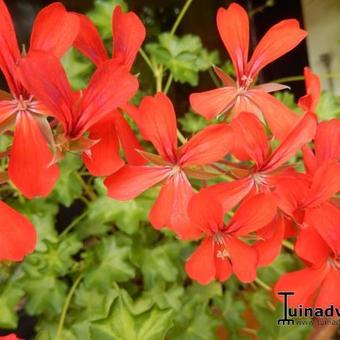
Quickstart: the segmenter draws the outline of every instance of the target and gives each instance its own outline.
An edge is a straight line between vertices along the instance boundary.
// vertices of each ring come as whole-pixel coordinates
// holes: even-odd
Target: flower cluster
[[[109,196],[117,200],[131,200],[149,188],[159,184],[161,189],[148,217],[155,229],[168,228],[183,240],[201,241],[184,266],[188,276],[204,285],[215,279],[225,282],[233,273],[241,282],[248,283],[256,279],[256,268],[268,265],[277,257],[286,238],[296,238],[295,254],[305,262],[305,269],[283,275],[276,284],[275,291],[292,290],[296,295],[290,299],[292,304],[316,305],[322,307],[332,304],[340,306],[340,296],[336,290],[340,283],[340,203],[337,194],[340,190],[340,120],[320,121],[314,112],[320,95],[320,81],[309,69],[305,69],[306,95],[299,100],[300,114],[289,109],[270,93],[287,87],[276,83],[255,85],[258,74],[267,65],[296,47],[307,36],[296,20],[284,20],[270,28],[256,47],[249,61],[249,20],[246,11],[236,3],[217,11],[217,25],[219,33],[235,68],[236,81],[218,67],[213,68],[224,86],[206,92],[190,94],[190,103],[195,112],[214,122],[187,140],[178,131],[174,107],[166,94],[160,92],[143,98],[137,108],[130,102],[138,90],[138,79],[130,71],[146,34],[144,25],[134,12],[123,13],[119,6],[114,9],[112,20],[113,51],[110,57],[94,25],[86,16],[66,11],[60,3],[54,3],[41,11],[34,22],[28,51],[19,51],[13,24],[4,2],[0,0],[0,66],[11,93],[0,92],[0,126],[3,133],[13,133],[13,143],[4,157],[9,157],[7,176],[22,194],[29,199],[49,195],[59,176],[58,163],[67,152],[78,152],[91,175],[104,177]],[[0,260],[20,261],[35,248],[36,234],[33,226],[25,217],[0,201]],[[85,89],[75,93],[59,60],[70,47],[76,48],[97,66]],[[144,141],[152,144],[143,148],[126,119],[126,115],[134,121]],[[294,161],[303,158],[304,170],[297,168]]]

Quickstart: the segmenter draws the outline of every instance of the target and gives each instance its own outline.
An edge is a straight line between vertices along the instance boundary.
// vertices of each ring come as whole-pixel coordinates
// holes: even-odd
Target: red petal
[[[228,153],[232,146],[234,138],[231,127],[226,124],[216,124],[207,127],[191,138],[180,150],[179,156],[181,164],[184,166],[194,165],[203,165],[212,163],[222,159]]]
[[[22,80],[26,88],[41,102],[49,109],[50,113],[54,115],[63,125],[66,132],[68,129],[72,123],[72,114],[71,110],[75,100],[75,96],[69,84],[64,70],[60,62],[55,56],[42,52],[33,51],[29,53],[27,57],[23,59],[20,64],[19,71]]]
[[[239,280],[245,283],[248,283],[254,281],[256,277],[256,269],[258,260],[256,250],[247,244],[239,240],[235,237],[229,237],[225,239],[226,247],[230,254],[232,265],[233,271]]]
[[[128,200],[136,197],[144,191],[156,184],[160,182],[168,176],[170,171],[169,168],[157,166],[150,167],[148,166],[132,166],[126,165],[115,173],[110,176],[106,179],[104,183],[108,190],[108,195],[113,198],[119,200]]]
[[[77,36],[74,42],[74,46],[92,61],[97,66],[109,59],[107,54],[106,49],[96,28],[92,21],[86,16],[78,13],[79,25],[79,31]]]
[[[264,227],[272,221],[275,216],[277,212],[277,207],[276,202],[272,194],[259,194],[243,202],[237,210],[231,220],[228,228],[228,232],[231,232],[238,236],[242,235],[246,235],[252,232]]]
[[[221,258],[216,256],[216,253],[215,255],[215,263],[216,273],[215,275],[216,279],[222,282],[224,282],[229,279],[233,272],[232,266],[228,258]]]
[[[194,93],[189,96],[190,104],[193,110],[207,119],[212,119],[231,108],[236,98],[237,89],[233,87],[223,87],[212,90],[198,93]]]
[[[77,123],[72,132],[72,137],[76,138],[83,134],[89,128],[104,117],[132,98],[138,89],[138,82],[136,78],[127,72],[126,68],[122,66],[119,66],[115,60],[108,60],[99,66],[90,81],[88,86],[84,92],[76,114]]]
[[[244,73],[248,58],[249,40],[249,21],[247,12],[240,6],[232,2],[228,9],[220,8],[217,13],[217,25],[219,33],[226,48],[230,56],[236,70],[239,80]]]
[[[1,201],[0,202],[0,261],[6,260],[13,261],[21,261],[28,254],[34,250],[37,240],[36,232],[33,225],[29,220]]]
[[[268,93],[273,92],[279,91],[282,90],[290,90],[290,87],[286,85],[277,83],[265,83],[263,84],[257,85],[253,88],[256,89],[258,89]]]
[[[53,54],[58,58],[62,57],[67,50],[71,47],[79,31],[79,20],[77,15],[67,12],[61,3],[52,3],[52,4],[42,9],[38,14],[34,22],[31,35],[30,44],[30,49],[35,50],[39,50]]]
[[[262,113],[266,120],[274,136],[280,140],[283,140],[292,128],[294,127],[298,120],[298,116],[291,110],[289,109],[276,98],[273,96],[261,90],[256,89],[252,89],[247,92],[249,99],[253,101],[258,107]]]
[[[238,143],[234,143],[233,153],[240,159],[242,160],[246,159],[255,161],[259,168],[263,163],[268,154],[268,148],[267,137],[265,133],[264,128],[260,121],[252,114],[243,112],[233,119],[231,123],[231,127],[233,128],[234,136]],[[247,154],[247,158],[243,157]]]
[[[214,71],[219,78],[222,82],[224,86],[229,87],[236,87],[236,82],[226,73],[220,68],[214,65],[213,66]]]
[[[53,161],[53,155],[48,146],[39,128],[37,123],[32,116],[28,113],[23,112],[18,114],[17,118],[13,144],[10,153],[9,174],[10,178],[14,183],[26,197],[31,198],[38,196],[47,196],[50,192],[59,176],[59,169],[55,164],[51,164]]]
[[[298,45],[306,36],[307,32],[301,29],[300,29],[298,21],[294,19],[287,19],[289,20],[284,20],[273,26],[269,29],[260,41],[254,51],[246,71],[250,78],[255,78],[259,71],[267,65],[288,52]]]
[[[176,162],[177,136],[176,116],[173,105],[168,97],[162,93],[157,93],[154,97],[148,96],[143,99],[140,105],[140,114],[139,125],[144,138],[151,141],[161,156],[166,160],[170,162]]]
[[[332,269],[328,271],[328,272],[320,289],[320,291],[316,300],[315,305],[317,307],[325,309],[330,306],[333,305],[339,309],[340,309],[340,296],[339,292],[340,282],[340,271],[336,269]]]
[[[321,122],[318,126],[315,138],[315,150],[318,162],[320,164],[325,161],[332,160],[340,160],[340,119],[331,119],[333,120]]]
[[[212,195],[214,195],[217,200],[222,203],[223,208],[224,212],[228,212],[240,202],[249,192],[253,187],[253,183],[252,179],[248,178],[243,179],[239,180],[232,181],[234,182],[221,183],[214,185],[203,190],[209,191]]]
[[[319,266],[325,263],[330,254],[330,249],[326,242],[324,241],[315,228],[311,227],[300,227],[299,230],[295,247],[295,251],[297,255],[309,263],[314,265]]]
[[[205,238],[201,243],[192,255],[190,256],[185,265],[185,269],[189,277],[203,285],[210,283],[214,279],[215,275],[215,266],[214,247],[213,242],[211,238]]]
[[[285,138],[277,149],[273,153],[266,163],[262,168],[263,171],[270,171],[276,169],[287,161],[305,144],[312,140],[315,134],[316,130],[316,118],[314,114],[310,113],[306,113],[300,118],[298,122]]]
[[[20,54],[17,41],[16,35],[11,16],[3,0],[0,0],[0,67],[6,79],[10,89],[13,94],[19,95],[22,89],[20,85],[15,78],[15,71],[16,63],[20,58]]]
[[[319,77],[312,72],[308,67],[304,67],[304,74],[307,94],[299,99],[298,105],[305,111],[309,111],[316,112],[316,108],[319,101],[320,96],[321,92],[321,86]]]
[[[303,156],[303,160],[305,169],[307,173],[313,173],[316,171],[317,167],[317,161],[316,157],[314,153],[308,145],[304,145],[302,148]]]
[[[12,334],[10,334],[6,336],[0,336],[0,339],[3,340],[22,340],[18,338],[17,337],[13,332]]]
[[[112,115],[101,120],[90,129],[89,139],[98,141],[90,150],[90,154],[83,153],[82,157],[85,164],[90,173],[94,176],[108,176],[116,171],[124,165],[124,161],[120,158],[119,149],[119,142],[117,137],[114,117]]]
[[[284,239],[285,228],[285,224],[283,218],[276,218],[273,222],[269,224],[266,228],[270,228],[271,234],[267,239],[264,234],[264,240],[258,242],[254,244],[254,248],[255,248],[258,254],[258,266],[263,267],[261,266],[266,266],[272,263],[280,253],[283,237]],[[261,230],[259,230],[257,234],[258,235],[260,234]]]
[[[330,203],[326,203],[317,208],[308,209],[305,214],[305,224],[312,227],[316,229],[323,239],[333,251],[336,254],[340,254],[340,209],[337,208]]]
[[[188,213],[192,221],[203,231],[208,234],[212,233],[217,233],[224,224],[223,219],[224,216],[223,207],[209,191],[203,190],[194,195],[190,201],[188,207]]]
[[[335,194],[340,191],[340,163],[333,162],[329,162],[323,164],[319,166],[314,175],[313,178],[311,189],[307,198],[304,203],[309,206],[317,206],[323,203],[331,198]]]
[[[125,156],[129,164],[134,165],[142,165],[146,164],[146,161],[140,154],[137,150],[143,150],[143,148],[138,141],[132,129],[123,116],[119,111],[116,111],[115,116],[115,124],[116,132],[121,144],[124,151]]]
[[[146,35],[146,31],[144,26],[142,22],[137,15],[133,12],[123,13],[120,6],[117,6],[114,11],[112,19],[113,48],[113,57],[118,59],[126,65],[130,70],[134,62],[139,49],[144,41]]]
[[[318,269],[308,268],[288,273],[282,276],[275,285],[274,290],[276,295],[277,295],[278,299],[282,301],[283,297],[277,294],[279,292],[294,292],[294,295],[288,298],[288,303],[290,307],[296,307],[301,303],[304,307],[308,307],[313,302],[313,298],[317,292],[320,285],[324,279],[327,272],[327,268],[328,267],[324,266]]]
[[[188,214],[188,205],[190,200],[194,193],[194,192],[190,184],[184,173],[180,173],[167,180],[163,185],[159,196],[150,213],[150,220],[153,226],[157,229],[164,227],[167,227],[172,230],[182,239],[195,239],[202,233],[190,220]]]

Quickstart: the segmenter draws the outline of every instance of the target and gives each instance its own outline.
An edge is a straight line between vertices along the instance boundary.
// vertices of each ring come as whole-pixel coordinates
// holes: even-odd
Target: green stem
[[[194,0],[187,0],[178,16],[170,32],[172,35],[175,34],[176,31],[183,18],[190,6],[193,1]]]
[[[155,69],[156,86],[156,91],[158,92],[162,92],[162,88],[163,72],[163,64],[159,65],[159,69],[158,66],[156,70]]]
[[[188,141],[186,139],[180,131],[181,130],[177,129],[177,136],[181,143],[184,144]]]
[[[59,236],[59,238],[61,238],[65,237],[66,234],[76,225],[85,217],[87,216],[88,212],[88,210],[85,210],[85,211],[71,222],[63,231]]]
[[[303,75],[298,75],[300,76],[293,76],[280,78],[272,80],[271,82],[278,83],[283,83],[290,82],[301,81],[305,79]],[[340,73],[327,73],[323,74],[319,74],[319,77],[322,78],[326,79],[331,78],[340,78]]]
[[[75,172],[75,174],[78,180],[85,192],[89,197],[91,200],[95,200],[97,197],[95,193],[92,189],[83,179],[81,175],[77,172]]]
[[[164,93],[167,94],[169,90],[172,83],[173,77],[172,73],[171,72],[167,80],[166,84],[164,88]]]
[[[151,70],[154,75],[154,68],[151,61],[148,56],[142,48],[140,48],[139,51],[140,54],[144,60]]]
[[[83,276],[84,275],[79,275],[79,276],[75,281],[70,289],[70,290],[67,296],[63,307],[61,316],[59,320],[56,336],[56,340],[60,340],[61,339],[61,335],[63,328],[67,312],[68,309],[72,298],[78,285],[80,282]]]
[[[270,286],[269,286],[264,282],[260,279],[258,278],[256,278],[255,281],[258,285],[265,289],[265,290],[270,291],[272,290]]]

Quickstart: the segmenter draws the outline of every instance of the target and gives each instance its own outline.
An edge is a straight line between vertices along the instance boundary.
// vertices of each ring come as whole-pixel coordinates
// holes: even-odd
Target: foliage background
[[[113,339],[158,340],[163,338],[187,340],[212,339],[305,339],[312,329],[308,326],[278,326],[276,321],[281,314],[282,306],[273,299],[270,287],[282,273],[301,266],[289,248],[283,248],[282,253],[272,265],[258,271],[258,279],[254,284],[243,285],[233,278],[223,284],[215,282],[203,287],[188,279],[183,269],[183,263],[195,246],[188,242],[179,242],[170,232],[153,230],[146,217],[156,195],[156,188],[134,200],[127,202],[118,202],[108,198],[101,179],[89,176],[77,155],[69,154],[61,163],[62,176],[52,194],[46,199],[27,200],[8,184],[0,188],[1,198],[30,218],[38,230],[39,238],[37,250],[20,264],[8,263],[2,264],[0,270],[0,322],[1,334],[6,334],[14,330],[21,338],[38,340]],[[178,95],[173,89],[173,84],[181,84],[191,91],[203,78],[207,87],[217,79],[211,78],[210,67],[213,63],[232,73],[230,65],[218,51],[205,49],[199,36],[190,34],[176,35],[171,30],[172,25],[157,22],[153,12],[142,14],[148,30],[148,41],[143,47],[153,63],[151,69],[140,56],[134,69],[139,75],[141,89],[136,99],[161,89],[169,91],[175,102]],[[93,7],[87,13],[98,27],[109,49],[111,44],[111,15],[113,7],[119,3],[127,10],[127,3],[121,0],[96,0]],[[72,50],[64,58],[63,62],[73,86],[78,89],[84,87],[94,67],[76,51]],[[322,96],[318,109],[319,118],[340,117],[340,106],[332,95],[326,92]],[[179,118],[180,127],[186,137],[208,124],[201,117],[189,112]],[[279,93],[279,98],[288,106],[297,109],[294,96],[289,93]],[[0,140],[0,152],[6,149],[11,137],[1,135]],[[160,70],[163,81],[160,86],[160,75],[154,70]],[[178,103],[179,112],[183,113],[183,107]],[[174,12],[178,14],[180,7],[175,7]],[[162,26],[168,27],[168,31],[161,30]]]

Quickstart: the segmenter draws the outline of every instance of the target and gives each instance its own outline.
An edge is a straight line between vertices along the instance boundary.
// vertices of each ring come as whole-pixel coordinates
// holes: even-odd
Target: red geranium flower
[[[233,272],[240,281],[247,283],[253,281],[256,277],[256,270],[258,262],[256,249],[239,239],[263,227],[272,221],[276,213],[276,209],[275,200],[268,200],[264,194],[257,195],[241,204],[231,219],[226,225],[224,222],[224,213],[222,205],[211,195],[206,190],[194,196],[190,201],[188,208],[188,212],[193,225],[204,233],[205,237],[196,250],[187,261],[185,267],[188,276],[202,284],[207,284],[215,278],[221,281],[226,281]],[[237,200],[234,205],[238,204]]]
[[[50,114],[56,117],[61,123],[63,130],[58,136],[57,145],[62,152],[69,150],[88,152],[89,148],[97,142],[84,136],[85,131],[86,132],[93,127],[96,132],[96,125],[100,120],[105,119],[110,115],[114,116],[114,111],[122,104],[129,100],[136,92],[138,88],[138,80],[128,72],[125,67],[120,65],[114,60],[109,60],[99,66],[90,80],[86,89],[77,93],[73,92],[61,63],[55,56],[40,52],[33,52],[21,61],[19,69],[23,83],[28,90],[50,110]],[[121,161],[117,155],[117,163]]]
[[[125,120],[120,110],[116,110],[113,114],[100,121],[90,129],[90,138],[98,140],[98,143],[91,147],[91,156],[84,154],[83,160],[90,172],[96,176],[106,176],[111,174],[120,168],[124,163],[119,156],[119,141],[124,150],[127,161],[131,164],[136,165],[140,165],[145,164],[145,160],[136,150],[143,150],[129,125]],[[113,49],[112,54],[112,58],[130,70],[133,64],[139,49],[144,41],[146,33],[144,25],[134,12],[123,13],[119,5],[114,10],[112,18]],[[109,59],[104,45],[100,37],[96,28],[88,17],[84,15],[78,15],[80,20],[80,28],[79,33],[73,45],[93,61],[95,65],[99,66]],[[122,103],[122,107],[126,107],[126,103]],[[130,114],[131,110],[126,112]]]
[[[4,2],[0,0],[0,67],[6,79],[12,95],[2,96],[0,103],[0,125],[2,132],[15,124],[14,138],[10,153],[10,158],[8,171],[10,178],[26,197],[31,198],[35,196],[47,196],[59,175],[59,170],[55,164],[51,164],[53,160],[53,155],[48,145],[52,137],[49,125],[45,117],[49,114],[48,110],[32,96],[17,76],[17,65],[22,58],[20,54],[12,21]],[[66,11],[61,3],[53,3],[39,12],[34,23],[31,36],[29,54],[35,50],[42,50],[60,57],[69,49],[78,32],[79,24],[77,17],[73,14]]]
[[[339,292],[340,282],[340,240],[338,237],[336,247],[330,245],[318,234],[314,228],[306,228],[301,230],[299,240],[295,248],[297,255],[303,259],[306,263],[307,267],[303,269],[283,275],[276,284],[274,289],[276,294],[281,291],[293,291],[294,295],[289,298],[289,305],[296,308],[300,303],[305,307],[314,306],[320,308],[326,308],[332,305],[340,309],[340,296]],[[320,221],[319,229],[326,225],[328,221]],[[337,228],[340,229],[340,221],[338,218],[337,223]],[[282,295],[277,297],[282,300]]]
[[[152,142],[159,155],[143,152],[144,157],[154,165],[136,166],[126,165],[117,172],[107,178],[105,182],[110,197],[120,200],[128,200],[137,196],[147,189],[158,183],[163,183],[161,191],[150,215],[151,224],[156,228],[169,227],[182,238],[196,237],[200,232],[196,229],[191,229],[187,213],[187,205],[194,192],[187,176],[199,177],[203,166],[214,162],[224,157],[232,147],[232,135],[230,127],[225,124],[211,125],[190,139],[187,143],[180,147],[177,146],[177,135],[176,116],[171,102],[166,95],[159,93],[154,97],[145,97],[141,103],[138,122],[143,137]]]
[[[267,65],[291,50],[305,38],[307,33],[299,27],[297,20],[292,19],[282,21],[271,28],[257,45],[249,62],[248,63],[249,41],[249,21],[247,13],[241,6],[233,3],[227,9],[219,8],[217,15],[217,24],[218,30],[235,68],[237,78],[236,82],[220,69],[215,68],[216,73],[222,81],[224,87],[205,92],[192,94],[190,98],[191,107],[197,112],[208,119],[210,119],[233,108],[235,117],[241,112],[245,111],[264,116],[273,134],[280,140],[285,136],[297,120],[297,116],[274,97],[267,93],[285,88],[286,86],[270,83],[257,86],[253,86],[260,71]]]

